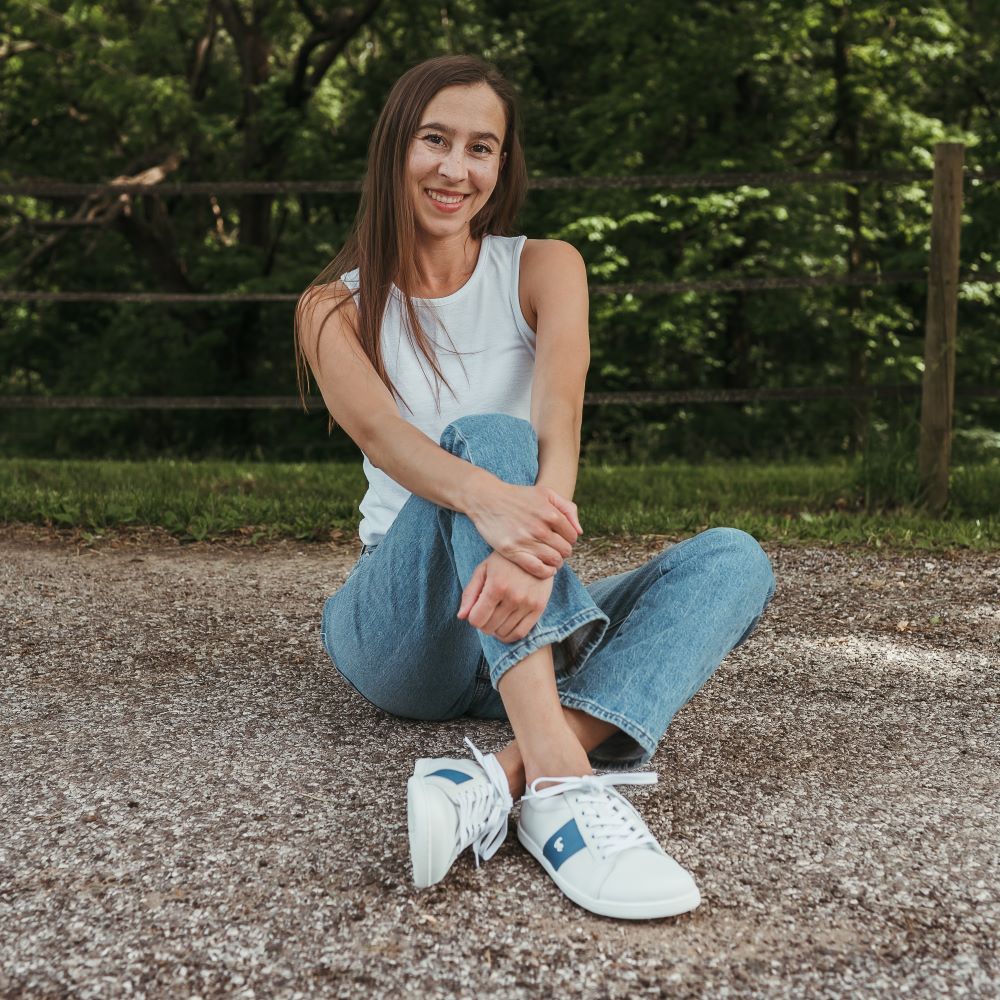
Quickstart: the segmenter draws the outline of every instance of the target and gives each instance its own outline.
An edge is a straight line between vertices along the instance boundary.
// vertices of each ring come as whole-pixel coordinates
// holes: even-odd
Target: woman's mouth
[[[453,213],[459,210],[469,196],[468,194],[460,194],[448,193],[431,189],[423,189],[425,194],[437,210],[446,213]]]

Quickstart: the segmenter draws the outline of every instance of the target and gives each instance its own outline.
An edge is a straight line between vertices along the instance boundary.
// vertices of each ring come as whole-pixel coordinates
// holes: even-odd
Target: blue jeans
[[[392,715],[425,720],[444,720],[466,715],[478,718],[507,718],[496,686],[505,672],[533,651],[550,643],[560,702],[612,723],[620,730],[589,754],[593,767],[627,770],[647,764],[676,712],[702,687],[728,652],[748,638],[775,591],[769,560],[752,536],[732,528],[713,528],[669,547],[639,567],[583,586],[567,562],[555,573],[549,604],[527,637],[507,644],[456,617],[463,589],[477,566],[492,552],[469,517],[411,493],[380,543],[365,547],[341,588],[325,601],[322,620],[323,645],[343,677],[369,702]],[[538,474],[538,439],[529,421],[499,413],[465,415],[446,426],[440,438],[441,447],[515,485],[534,485]]]

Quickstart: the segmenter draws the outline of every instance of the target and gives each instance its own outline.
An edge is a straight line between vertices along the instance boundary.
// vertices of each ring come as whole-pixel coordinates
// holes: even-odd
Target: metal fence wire
[[[934,181],[935,171],[928,169],[900,169],[714,173],[604,177],[554,177],[529,179],[530,190],[592,190],[733,188],[751,186],[770,188],[807,184],[921,183]],[[159,196],[335,194],[360,192],[361,180],[297,181],[212,181],[144,183],[124,181],[94,184],[28,178],[0,185],[0,195],[27,195],[51,199],[85,199],[90,206],[98,199],[114,201],[134,195],[153,194]],[[918,384],[871,386],[825,386],[611,392],[586,393],[584,405],[646,405],[751,402],[830,399],[861,399],[914,396],[922,391]],[[869,272],[860,273],[747,277],[733,276],[699,280],[591,284],[592,295],[651,295],[832,287],[878,286],[928,281],[928,271]],[[19,395],[0,395],[0,409],[207,410],[293,409],[302,406],[297,396],[120,397]],[[247,303],[295,303],[302,293],[260,292],[216,293],[8,290],[0,289],[0,302],[72,303],[95,302],[161,304]],[[1000,180],[1000,170],[964,168],[965,182],[974,185]],[[1000,283],[1000,272],[962,271],[958,283]],[[987,386],[965,386],[954,389],[960,397],[998,397],[1000,390]],[[93,225],[93,219],[70,218],[43,223],[48,227]],[[310,405],[322,406],[322,399],[312,398]]]

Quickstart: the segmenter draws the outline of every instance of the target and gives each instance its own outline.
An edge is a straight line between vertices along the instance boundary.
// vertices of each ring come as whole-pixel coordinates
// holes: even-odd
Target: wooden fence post
[[[954,396],[960,237],[964,156],[964,143],[937,143],[935,147],[932,203],[931,244],[929,268],[918,469],[925,502],[930,510],[939,514],[948,503],[950,459]]]

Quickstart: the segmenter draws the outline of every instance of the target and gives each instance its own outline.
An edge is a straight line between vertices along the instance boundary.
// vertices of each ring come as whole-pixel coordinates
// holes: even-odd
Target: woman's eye
[[[442,145],[445,141],[444,137],[439,134],[428,134],[421,137],[423,140],[435,145]],[[471,148],[479,155],[490,155],[492,152],[492,148],[482,143],[477,143]]]

